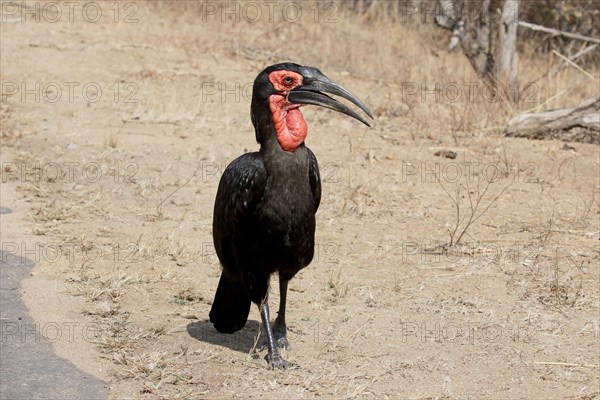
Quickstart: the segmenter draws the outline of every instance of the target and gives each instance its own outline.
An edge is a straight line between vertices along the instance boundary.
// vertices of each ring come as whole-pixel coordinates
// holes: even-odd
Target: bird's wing
[[[226,245],[231,234],[237,231],[247,217],[252,214],[256,206],[260,201],[263,195],[267,180],[267,172],[263,163],[261,155],[257,152],[242,155],[229,164],[222,176],[219,185],[214,207],[213,224],[213,238],[216,252],[222,263]]]
[[[309,166],[309,178],[315,204],[315,213],[319,206],[321,198],[321,181],[320,176],[319,169],[316,157],[312,151],[307,148],[308,152]]]

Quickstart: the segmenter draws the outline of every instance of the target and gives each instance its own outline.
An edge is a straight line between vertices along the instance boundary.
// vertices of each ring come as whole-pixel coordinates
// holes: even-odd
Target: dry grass
[[[347,294],[348,287],[344,280],[342,276],[342,271],[339,267],[335,273],[332,269],[329,273],[329,279],[328,284],[329,288],[333,291],[333,294],[336,299],[342,298]]]
[[[154,5],[160,13],[173,15],[184,20],[191,18],[207,18],[201,23],[202,30],[182,31],[174,45],[190,49],[199,46],[219,58],[232,51],[235,59],[252,64],[293,60],[305,64],[321,65],[331,75],[369,81],[371,89],[366,98],[377,118],[377,122],[387,127],[402,119],[403,130],[423,132],[433,136],[450,132],[456,135],[481,131],[500,130],[509,116],[531,109],[539,111],[553,108],[573,106],[595,94],[599,73],[597,69],[584,72],[575,68],[569,67],[552,76],[545,74],[565,61],[555,54],[532,57],[536,43],[524,44],[519,67],[522,97],[520,103],[513,105],[500,92],[496,97],[486,92],[471,69],[465,57],[458,53],[447,54],[445,50],[450,34],[430,24],[403,24],[393,19],[384,2],[373,2],[365,16],[357,16],[344,7],[337,7],[335,24],[316,21],[305,12],[301,23],[285,24],[280,21],[253,25],[222,23],[220,18],[202,17],[203,7],[189,2],[183,5],[162,2]],[[244,25],[246,41],[232,38],[232,33]],[[461,98],[455,102],[453,89],[458,87],[462,92]],[[418,89],[417,94],[411,94],[415,84]],[[473,90],[474,98],[469,98],[469,90]],[[210,40],[206,40],[206,32],[210,32]],[[310,48],[308,43],[320,43]],[[282,47],[280,43],[295,44]]]
[[[15,125],[13,120],[11,117],[14,111],[5,103],[0,103],[0,140],[3,146],[10,146],[12,141],[19,138],[20,134],[15,130]]]

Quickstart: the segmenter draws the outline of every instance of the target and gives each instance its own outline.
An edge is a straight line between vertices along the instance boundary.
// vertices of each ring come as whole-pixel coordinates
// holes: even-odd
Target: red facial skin
[[[289,92],[296,87],[302,84],[303,79],[302,75],[291,71],[280,70],[269,73],[269,80],[278,93],[274,94],[269,97],[269,105],[277,135],[277,139],[280,145],[283,150],[293,152],[303,143],[307,135],[307,126],[299,109],[301,105],[290,103],[287,99]]]

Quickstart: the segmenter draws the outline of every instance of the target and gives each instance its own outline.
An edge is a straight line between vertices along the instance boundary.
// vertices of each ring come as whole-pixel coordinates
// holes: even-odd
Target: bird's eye
[[[293,82],[293,78],[289,76],[287,76],[283,78],[283,83],[287,86],[291,85]]]

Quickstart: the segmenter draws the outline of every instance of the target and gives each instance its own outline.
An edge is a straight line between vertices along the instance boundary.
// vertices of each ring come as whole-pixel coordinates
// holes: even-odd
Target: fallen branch
[[[532,139],[559,139],[571,141],[576,141],[600,144],[600,95],[588,100],[578,107],[567,109],[557,109],[539,113],[525,113],[516,116],[509,121],[505,132],[506,136],[519,137],[526,137]],[[582,128],[586,131],[580,134],[573,135],[567,132],[573,128]]]

